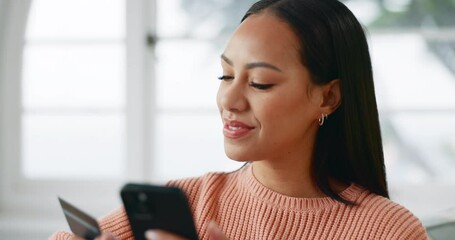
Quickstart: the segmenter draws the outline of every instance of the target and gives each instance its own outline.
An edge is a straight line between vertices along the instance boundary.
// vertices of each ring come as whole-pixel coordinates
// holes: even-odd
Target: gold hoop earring
[[[320,118],[318,120],[319,126],[322,126],[324,123],[328,118],[328,114],[322,113]]]

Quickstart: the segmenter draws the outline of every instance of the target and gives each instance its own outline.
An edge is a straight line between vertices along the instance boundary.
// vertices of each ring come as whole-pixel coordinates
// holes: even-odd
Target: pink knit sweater
[[[342,192],[341,196],[346,199],[355,202],[357,206],[348,206],[329,198],[296,198],[282,195],[265,187],[254,178],[250,165],[236,172],[228,173],[210,173],[198,178],[194,178],[172,181],[169,185],[177,186],[183,189],[187,194],[195,219],[196,226],[201,239],[208,239],[207,226],[210,220],[216,221],[229,239],[388,239],[410,239],[415,240],[428,239],[426,232],[420,221],[405,208],[387,199],[369,192],[354,183]],[[102,230],[114,233],[121,239],[133,239],[126,215],[122,208],[99,220]],[[70,238],[71,234],[63,232],[56,232],[50,239],[58,240]]]

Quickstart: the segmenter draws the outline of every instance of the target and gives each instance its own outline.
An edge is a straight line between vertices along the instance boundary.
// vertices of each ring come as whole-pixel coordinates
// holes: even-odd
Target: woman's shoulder
[[[375,225],[379,228],[372,228],[375,229],[382,229],[386,233],[390,235],[391,239],[426,239],[426,231],[421,221],[410,210],[396,202],[382,196],[372,193],[362,187],[356,186],[358,194],[354,202],[356,204],[353,209],[359,221],[367,221],[369,225]]]
[[[356,209],[363,214],[368,214],[381,217],[381,218],[386,219],[390,218],[393,219],[406,219],[410,217],[417,219],[410,210],[398,203],[390,199],[371,192],[359,186],[356,186],[358,193],[357,198],[354,202],[356,205]]]

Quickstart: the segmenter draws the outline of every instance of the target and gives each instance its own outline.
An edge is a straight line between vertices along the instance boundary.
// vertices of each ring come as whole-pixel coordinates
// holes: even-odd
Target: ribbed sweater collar
[[[258,200],[272,206],[288,210],[297,211],[316,211],[325,208],[330,208],[336,206],[345,205],[329,197],[315,198],[304,198],[292,197],[278,193],[262,185],[255,177],[253,173],[251,163],[236,172],[239,182],[244,194],[249,194]],[[365,189],[353,183],[339,194],[341,197],[349,201],[355,202],[360,195]]]

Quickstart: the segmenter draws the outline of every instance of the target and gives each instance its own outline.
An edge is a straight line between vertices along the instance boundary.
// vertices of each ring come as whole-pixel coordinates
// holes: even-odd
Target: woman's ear
[[[336,79],[331,81],[322,87],[322,100],[320,106],[322,112],[327,114],[331,114],[333,112],[340,106],[342,99],[340,85],[340,79]]]

